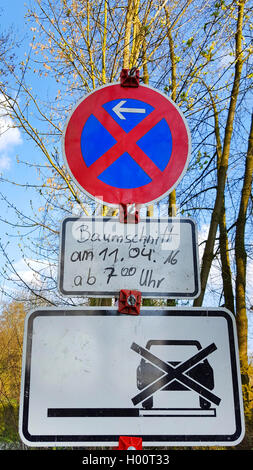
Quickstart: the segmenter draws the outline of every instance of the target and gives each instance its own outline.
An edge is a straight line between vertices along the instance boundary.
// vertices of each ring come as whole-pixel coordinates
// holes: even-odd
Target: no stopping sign
[[[70,115],[66,125],[63,137],[63,153],[67,167],[72,177],[80,189],[90,197],[99,199],[105,203],[114,206],[121,204],[149,204],[163,198],[173,190],[182,178],[187,168],[191,147],[189,130],[185,118],[177,106],[165,95],[147,86],[143,85],[136,88],[123,88],[118,84],[105,86],[95,90],[80,101]]]

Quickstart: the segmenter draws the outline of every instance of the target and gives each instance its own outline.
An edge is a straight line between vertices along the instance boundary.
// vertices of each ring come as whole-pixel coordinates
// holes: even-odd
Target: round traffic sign
[[[68,170],[80,189],[93,198],[99,199],[104,203],[114,206],[122,204],[134,204],[146,205],[161,199],[171,192],[179,182],[186,171],[190,154],[190,133],[185,118],[177,106],[164,94],[146,85],[142,85],[137,88],[126,88],[115,84],[101,87],[92,92],[79,102],[72,112],[66,124],[63,139],[63,153]]]

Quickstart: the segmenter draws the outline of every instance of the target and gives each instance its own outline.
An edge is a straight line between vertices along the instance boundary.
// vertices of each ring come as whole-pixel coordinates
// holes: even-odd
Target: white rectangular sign
[[[244,430],[243,409],[235,321],[232,315],[226,309],[182,308],[145,308],[139,316],[118,315],[115,307],[108,310],[94,307],[88,310],[51,308],[35,311],[28,315],[25,325],[20,418],[20,434],[23,441],[31,446],[116,446],[120,435],[142,437],[144,446],[236,445],[243,438]]]
[[[135,224],[123,224],[113,218],[68,218],[63,221],[61,231],[61,243],[59,269],[59,289],[62,294],[73,296],[84,295],[108,297],[113,295],[117,296],[121,289],[138,290],[146,297],[195,298],[199,295],[199,272],[197,238],[195,223],[191,219],[181,218],[148,219]]]

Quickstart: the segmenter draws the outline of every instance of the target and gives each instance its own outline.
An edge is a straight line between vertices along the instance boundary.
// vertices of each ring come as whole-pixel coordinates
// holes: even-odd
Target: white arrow
[[[122,100],[116,105],[112,109],[115,113],[121,120],[125,120],[126,119],[124,115],[121,113],[146,113],[146,110],[143,108],[125,108],[123,107],[126,102],[126,100]]]

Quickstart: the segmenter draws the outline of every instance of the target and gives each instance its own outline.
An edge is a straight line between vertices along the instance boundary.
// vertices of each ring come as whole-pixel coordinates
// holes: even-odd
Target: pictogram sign
[[[244,436],[243,406],[235,320],[232,314],[225,309],[144,307],[140,316],[119,315],[116,307],[107,308],[95,307],[86,310],[81,307],[64,308],[54,307],[31,312],[26,319],[20,407],[20,435],[26,444],[32,446],[116,446],[120,436],[139,437],[144,446],[236,445]]]
[[[184,117],[177,106],[165,95],[147,86],[140,86],[136,89],[128,88],[123,88],[119,85],[108,85],[100,88],[89,94],[79,103],[71,114],[66,125],[63,142],[63,153],[68,170],[79,187],[83,191],[93,198],[97,198],[108,204],[115,206],[123,204],[148,204],[164,197],[178,184],[186,170],[190,153],[190,134]]]

